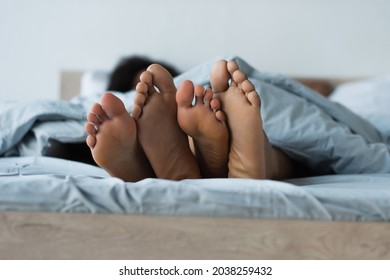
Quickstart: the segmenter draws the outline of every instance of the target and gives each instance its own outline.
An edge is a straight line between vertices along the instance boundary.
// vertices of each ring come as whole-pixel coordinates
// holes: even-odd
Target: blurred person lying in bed
[[[264,131],[260,110],[261,100],[253,85],[239,68],[235,61],[218,61],[214,66],[210,76],[211,88],[206,89],[202,86],[196,86],[190,81],[184,81],[177,90],[171,75],[163,66],[156,64],[151,65],[140,76],[140,81],[136,86],[133,111],[130,116],[121,100],[109,93],[102,96],[101,103],[92,105],[85,128],[88,134],[86,142],[96,163],[111,175],[132,182],[152,177],[176,180],[202,178],[228,178],[284,179],[293,176],[292,162],[285,154],[271,145]]]
[[[162,66],[174,77],[178,75],[179,71],[173,66],[164,62],[153,60],[145,56],[134,55],[121,59],[115,67],[110,76],[109,82],[107,87],[107,91],[126,92],[134,89],[139,81],[140,75],[152,64],[158,64]]]

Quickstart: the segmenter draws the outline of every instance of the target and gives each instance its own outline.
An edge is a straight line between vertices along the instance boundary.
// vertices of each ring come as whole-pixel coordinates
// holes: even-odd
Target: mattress
[[[390,174],[329,175],[294,179],[283,181],[244,179],[203,179],[175,181],[159,179],[147,179],[134,183],[129,183],[109,176],[100,168],[86,164],[62,159],[38,156],[32,157],[0,158],[0,211],[33,211],[79,213],[105,213],[147,215],[191,216],[213,216],[270,219],[295,219],[345,221],[390,221]]]

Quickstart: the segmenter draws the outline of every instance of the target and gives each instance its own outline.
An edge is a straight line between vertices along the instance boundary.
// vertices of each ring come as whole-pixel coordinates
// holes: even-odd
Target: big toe
[[[101,100],[101,104],[104,110],[110,118],[121,115],[124,113],[127,113],[126,109],[123,102],[117,97],[114,95],[110,93],[106,93],[102,96]]]
[[[212,70],[211,74],[210,79],[211,86],[214,93],[224,92],[228,89],[229,85],[230,74],[227,68],[227,61],[223,60],[220,60],[215,63]]]
[[[188,108],[192,107],[192,103],[194,98],[194,86],[192,82],[187,80],[185,80],[180,86],[177,92],[176,97],[176,101],[179,108],[185,107],[183,108]]]
[[[160,93],[164,94],[165,93],[176,93],[176,88],[171,75],[164,67],[158,64],[151,64],[146,70],[152,74],[152,79],[153,85],[157,87],[160,92]]]

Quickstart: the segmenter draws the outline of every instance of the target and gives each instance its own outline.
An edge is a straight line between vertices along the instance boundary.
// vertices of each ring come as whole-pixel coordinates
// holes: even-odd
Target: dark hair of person
[[[146,70],[148,66],[154,63],[158,63],[167,69],[173,77],[178,75],[179,73],[174,67],[166,63],[152,60],[146,57],[140,56],[132,56],[121,59],[111,73],[108,85],[107,90],[110,91],[126,92],[134,89],[138,81],[139,75],[142,71]]]

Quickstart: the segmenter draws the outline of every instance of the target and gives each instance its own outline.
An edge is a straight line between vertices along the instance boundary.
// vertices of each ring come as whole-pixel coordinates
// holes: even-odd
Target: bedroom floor
[[[0,212],[0,259],[390,259],[390,223],[326,222],[295,220],[269,220],[193,217],[167,217],[95,214],[73,214],[10,212]]]

